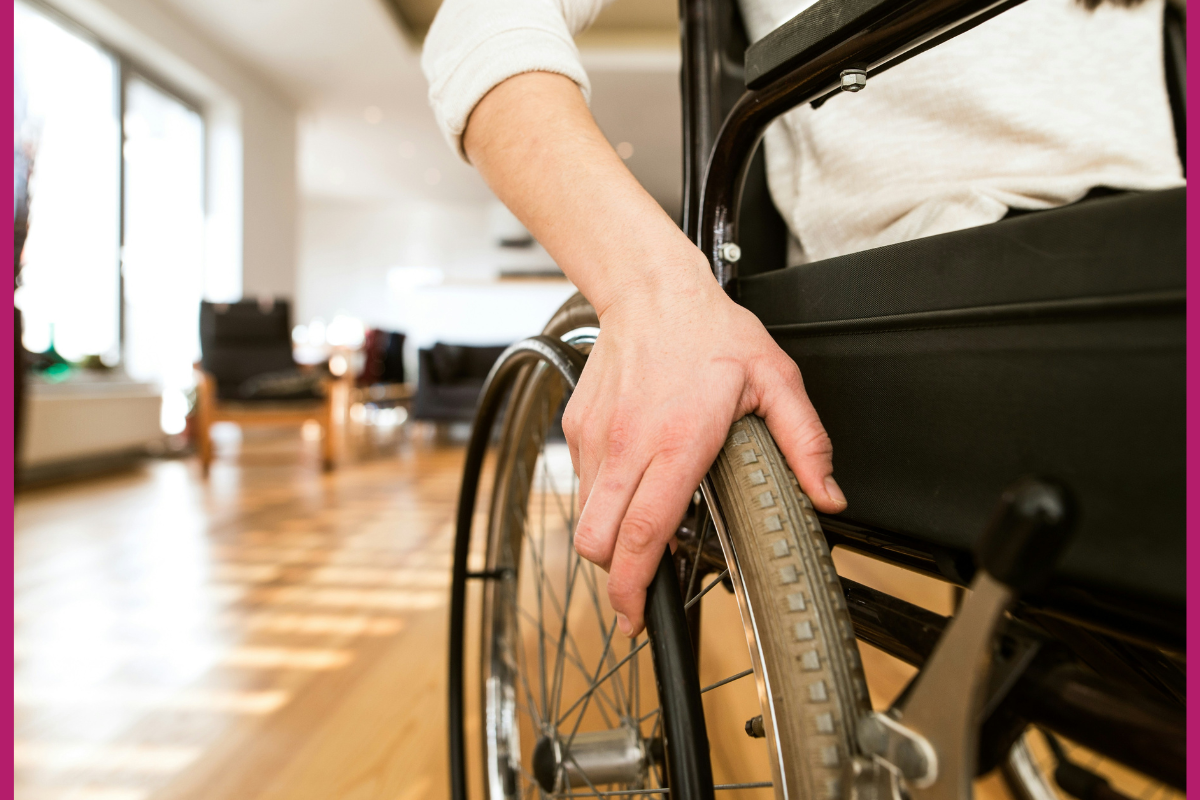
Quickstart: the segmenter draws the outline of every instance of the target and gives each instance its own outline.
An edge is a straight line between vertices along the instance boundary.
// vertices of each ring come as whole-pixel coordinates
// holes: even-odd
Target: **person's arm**
[[[596,308],[602,329],[562,421],[580,484],[581,514],[574,540],[578,553],[610,571],[608,592],[623,632],[630,636],[642,629],[645,592],[698,484],[722,447],[732,422],[750,412],[762,415],[805,491],[820,511],[841,512],[846,503],[832,476],[831,444],[806,394],[796,365],[773,341],[757,318],[731,301],[717,285],[705,258],[633,177],[597,127],[575,82],[557,73],[529,72],[508,78],[487,93],[470,114],[463,137],[464,150],[497,195],[525,225]]]

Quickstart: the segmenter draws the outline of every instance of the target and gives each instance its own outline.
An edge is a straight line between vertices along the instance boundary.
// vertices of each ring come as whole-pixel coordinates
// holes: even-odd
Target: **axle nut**
[[[910,780],[919,781],[927,776],[929,771],[929,764],[926,756],[915,742],[909,739],[902,739],[896,744],[895,753],[896,766],[904,777]]]
[[[860,750],[867,755],[876,756],[886,755],[888,742],[888,730],[872,715],[868,715],[859,720],[856,731],[857,740]]]
[[[867,81],[867,75],[864,69],[848,69],[840,72],[840,86],[843,91],[852,92],[857,92],[865,88]]]
[[[730,242],[726,242],[721,245],[719,250],[720,256],[726,263],[735,263],[739,261],[741,257],[741,252],[740,248],[736,243]]]

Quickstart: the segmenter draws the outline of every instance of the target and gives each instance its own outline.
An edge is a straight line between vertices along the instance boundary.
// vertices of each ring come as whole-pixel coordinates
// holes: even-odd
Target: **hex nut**
[[[841,72],[840,77],[840,83],[842,91],[853,92],[857,92],[865,88],[867,81],[867,75],[865,71],[860,69],[849,69]]]
[[[736,243],[730,242],[726,242],[721,245],[719,250],[720,256],[726,263],[735,263],[739,261],[741,257],[741,252],[740,248]]]

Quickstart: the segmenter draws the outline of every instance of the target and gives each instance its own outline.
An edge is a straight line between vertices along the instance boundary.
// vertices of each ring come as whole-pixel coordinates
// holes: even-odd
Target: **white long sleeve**
[[[589,26],[609,0],[445,0],[427,35],[421,61],[423,70],[430,84],[429,97],[439,126],[453,148],[465,159],[461,138],[470,114],[478,102],[495,86],[512,76],[530,71],[543,71],[561,74],[575,81],[588,99],[590,95],[590,85],[573,38]]]
[[[1164,0],[1147,0],[1129,9],[1107,3],[1089,12],[1075,0],[1031,0],[995,19],[870,80],[864,92],[836,96],[817,111],[806,105],[786,113],[768,129],[765,141],[768,177],[773,198],[809,261],[993,222],[1013,208],[1039,210],[1075,202],[1095,186],[1142,192],[1184,185],[1164,79],[1162,25]],[[589,84],[572,37],[590,24],[608,0],[445,0],[427,39],[422,60],[436,117],[451,145],[462,155],[461,136],[472,109],[493,86],[518,73],[540,70],[567,75],[588,95]],[[750,37],[760,38],[816,0],[740,0]]]

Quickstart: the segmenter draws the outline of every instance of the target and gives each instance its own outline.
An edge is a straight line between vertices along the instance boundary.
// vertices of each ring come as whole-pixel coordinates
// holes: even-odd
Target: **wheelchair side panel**
[[[1059,479],[1071,489],[1080,508],[1078,530],[1059,571],[1068,582],[1181,607],[1184,601],[1185,357],[1184,305],[1185,267],[1183,190],[1104,199],[742,280],[741,301],[761,318],[802,370],[806,385],[835,445],[835,470],[851,504],[842,517],[865,527],[893,531],[935,545],[971,552],[1002,489],[1021,475],[1038,474]]]

